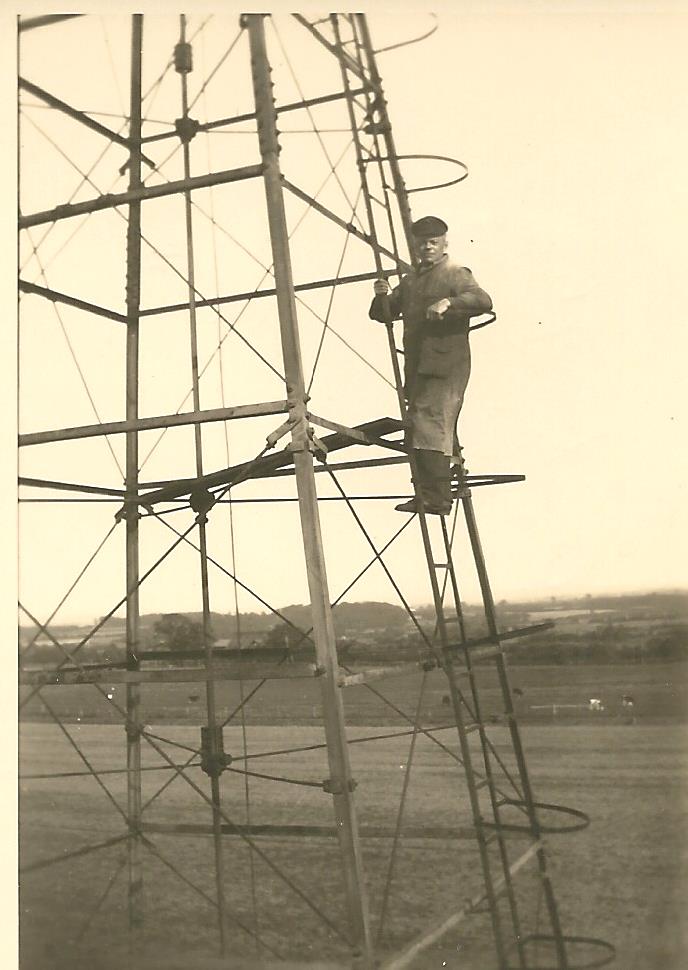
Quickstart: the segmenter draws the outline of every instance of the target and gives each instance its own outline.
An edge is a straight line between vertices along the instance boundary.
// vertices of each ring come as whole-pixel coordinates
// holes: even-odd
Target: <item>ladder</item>
[[[463,617],[459,583],[452,553],[452,545],[445,517],[425,516],[413,448],[407,449],[417,507],[424,554],[429,575],[435,614],[435,644],[440,648],[435,660],[446,676],[456,726],[485,890],[464,909],[382,964],[383,970],[400,970],[463,917],[484,907],[490,917],[499,970],[534,970],[539,967],[537,951],[531,958],[532,945],[547,948],[548,970],[576,970],[583,966],[602,966],[614,958],[612,945],[592,938],[564,936],[548,867],[543,836],[550,832],[572,831],[587,826],[589,818],[577,810],[535,802],[515,711],[500,631],[460,446],[452,460],[455,478],[453,496],[461,504],[480,587],[488,635],[477,642],[468,640]],[[398,255],[397,236],[402,233],[410,247],[412,220],[408,192],[402,175],[394,143],[387,105],[365,16],[361,14],[335,15],[312,23],[297,15],[302,24],[338,58],[348,108],[376,272],[383,276],[382,253],[376,222],[376,212],[382,212],[400,275],[408,267]],[[515,798],[502,793],[499,782],[508,771],[488,734],[482,708],[478,660],[487,661],[497,674],[502,708],[500,720],[508,729],[511,751],[516,761]],[[516,876],[530,860],[536,863],[547,916],[547,932],[524,933],[514,882]],[[389,313],[386,328],[402,423],[406,422],[407,411],[399,362],[402,352],[396,345]],[[585,964],[571,962],[567,944],[589,944],[603,953]],[[538,807],[571,816],[575,821],[562,826],[542,826],[538,816]],[[459,631],[458,639],[450,637],[444,603],[444,591],[450,588]],[[515,859],[509,834],[522,834],[528,845]],[[371,192],[368,170],[378,170],[382,200]],[[361,107],[352,90],[363,81],[364,125],[355,114]],[[439,518],[440,535],[432,538],[429,518]],[[508,639],[533,633],[534,627],[508,633]],[[361,130],[372,137],[372,147],[363,145]],[[478,755],[471,749],[470,736],[479,738]],[[494,319],[479,322],[472,330]]]
[[[439,536],[432,537],[429,519],[421,509],[418,514],[434,604],[441,665],[446,677],[457,729],[467,788],[485,889],[474,910],[483,905],[490,915],[499,970],[526,969],[534,965],[528,962],[528,943],[550,941],[556,951],[556,970],[572,970],[547,864],[542,827],[539,821],[514,708],[504,652],[498,628],[495,607],[462,458],[458,455],[453,458],[457,481],[456,500],[461,503],[481,591],[488,636],[474,646],[467,637],[451,540],[445,517],[439,516]],[[497,675],[502,705],[500,721],[507,726],[516,763],[518,798],[509,798],[500,791],[500,780],[507,770],[489,737],[481,703],[480,670],[476,662],[488,660]],[[515,875],[532,859],[536,860],[549,923],[549,934],[523,934],[514,884]],[[459,635],[457,641],[449,636],[440,571],[446,574],[457,618]],[[511,856],[507,833],[517,830],[526,836],[528,844],[515,861]],[[504,819],[504,811],[520,809],[524,820],[517,825]],[[469,737],[475,733],[479,740],[478,756],[472,752]],[[467,684],[467,690],[459,685],[460,680]],[[463,659],[462,669],[456,662]]]

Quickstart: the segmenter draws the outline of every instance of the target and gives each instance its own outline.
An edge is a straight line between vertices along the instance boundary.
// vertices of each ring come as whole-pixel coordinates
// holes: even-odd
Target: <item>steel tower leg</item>
[[[320,679],[326,742],[331,775],[329,782],[342,857],[347,903],[355,954],[363,967],[373,968],[373,958],[366,888],[364,878],[340,688],[337,683],[338,664],[320,527],[310,438],[306,415],[306,393],[301,357],[288,236],[279,163],[279,148],[269,60],[267,55],[263,14],[243,15],[242,24],[248,29],[251,55],[251,66],[276,286],[282,348],[291,418],[293,422],[292,445],[312,614],[317,663],[322,672]]]
[[[134,931],[142,924],[142,880],[140,856],[141,794],[141,725],[139,685],[129,685],[126,692],[127,776],[129,834],[128,847],[129,882],[128,910],[131,946],[136,944]],[[134,430],[126,435],[126,499],[125,504],[126,538],[126,618],[127,662],[130,669],[138,669],[139,605],[139,520],[137,499],[138,489],[138,433]],[[141,267],[141,201],[132,201],[129,205],[127,240],[126,302],[127,312],[126,361],[126,419],[134,422],[138,416],[139,323]],[[135,13],[132,19],[130,110],[130,128],[129,189],[138,189],[141,184],[141,92],[143,16]]]

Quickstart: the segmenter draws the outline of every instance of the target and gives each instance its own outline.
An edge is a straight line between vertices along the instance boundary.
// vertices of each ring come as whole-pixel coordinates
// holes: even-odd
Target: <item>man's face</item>
[[[422,263],[431,265],[439,261],[445,253],[447,249],[447,235],[442,235],[434,237],[420,238],[415,239],[416,249],[416,254]]]

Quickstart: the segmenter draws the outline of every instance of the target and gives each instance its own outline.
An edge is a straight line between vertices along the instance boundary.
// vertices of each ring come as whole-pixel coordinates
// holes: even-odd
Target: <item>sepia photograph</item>
[[[2,9],[6,324],[3,333],[7,643],[17,637],[18,671],[4,685],[7,800],[3,966],[25,970],[487,970],[682,970],[688,963],[688,489],[685,301],[688,5],[677,0],[496,0],[376,5],[340,12],[272,3],[255,12],[210,1],[179,11],[160,3],[98,3],[73,13],[34,4]]]

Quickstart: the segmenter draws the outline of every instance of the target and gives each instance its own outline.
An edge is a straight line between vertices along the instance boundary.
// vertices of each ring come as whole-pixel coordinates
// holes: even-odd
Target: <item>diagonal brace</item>
[[[24,90],[38,98],[44,102],[113,142],[129,150],[133,147],[130,140],[93,119],[83,111],[77,109],[26,79],[20,77],[18,82],[20,89]],[[141,158],[152,169],[156,168],[156,163],[142,154]]]

